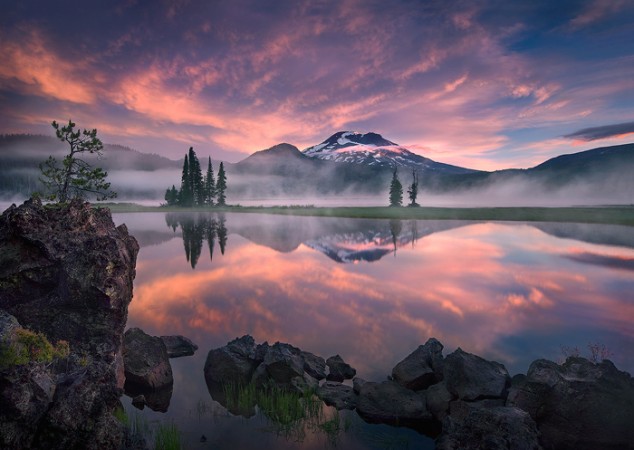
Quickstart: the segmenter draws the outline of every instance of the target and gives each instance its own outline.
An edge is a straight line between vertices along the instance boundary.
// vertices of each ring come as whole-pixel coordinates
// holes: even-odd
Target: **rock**
[[[431,385],[441,381],[443,377],[443,358],[442,354],[443,346],[440,342],[431,337],[425,344],[420,346],[403,360],[396,365],[392,371],[392,379],[407,388],[415,391],[425,389]]]
[[[94,209],[87,203],[73,201],[69,204],[43,207],[39,201],[31,200],[18,207],[12,205],[0,217],[0,309],[15,317],[22,326],[44,334],[53,344],[62,339],[69,343],[71,356],[61,363],[14,366],[0,372],[0,448],[64,449],[69,448],[99,449],[106,448],[119,448],[126,439],[126,432],[112,414],[119,403],[120,390],[117,386],[123,332],[127,318],[127,308],[131,299],[138,244],[123,225],[115,227],[108,209]]]
[[[357,396],[351,387],[337,382],[327,381],[319,387],[316,394],[327,404],[325,405],[334,406],[337,410],[346,409],[352,410],[356,407],[357,401]]]
[[[445,383],[448,391],[454,396],[460,399],[469,401],[484,398],[504,398],[510,385],[510,377],[504,366],[496,362],[488,361],[478,356],[465,352],[459,348],[445,358],[443,371]]]
[[[173,377],[166,346],[161,338],[148,335],[139,328],[131,328],[124,333],[123,353],[126,383],[141,389],[146,389],[150,391],[164,389],[173,385]]]
[[[289,383],[293,378],[298,377],[303,378],[304,372],[304,360],[299,349],[288,344],[278,342],[271,346],[268,350],[264,357],[263,364],[266,370],[266,374],[276,383]]]
[[[311,376],[317,380],[321,380],[326,378],[326,363],[324,359],[309,352],[303,351],[302,350],[301,355],[304,361],[304,370]]]
[[[524,380],[519,380],[510,390],[506,405],[516,406],[528,412],[535,421],[542,435],[542,442],[545,448],[570,449],[634,449],[634,381],[628,373],[619,371],[608,359],[597,365],[583,358],[570,357],[561,365],[545,360],[538,360],[532,363]]]
[[[436,450],[537,450],[541,449],[538,438],[539,434],[535,423],[527,413],[517,408],[510,407],[484,408],[469,407],[464,417],[457,418],[451,415],[444,419],[442,427],[442,433],[436,442]]]
[[[357,413],[365,420],[372,423],[382,423],[406,425],[415,425],[419,422],[433,420],[432,415],[427,409],[424,393],[411,391],[392,381],[386,381],[381,383],[367,382],[361,386],[357,403]]]
[[[355,377],[354,379],[353,377],[353,391],[357,394],[359,394],[361,388],[367,381],[359,377]]]
[[[230,342],[225,346],[217,349],[213,349],[209,351],[204,368],[205,378],[208,384],[213,383],[235,383],[245,385],[249,383],[255,370],[262,361],[264,356],[261,351],[256,360],[256,346],[253,337],[246,335]]]
[[[146,400],[144,395],[140,394],[132,398],[132,405],[136,407],[137,409],[142,410],[143,410],[146,404]]]
[[[185,356],[192,356],[199,347],[189,339],[181,335],[175,335],[173,336],[160,336],[161,341],[162,340],[166,347],[169,358],[175,358]]]
[[[329,357],[325,362],[329,369],[329,373],[326,378],[330,381],[338,381],[340,382],[346,379],[352,379],[356,374],[356,370],[346,363],[339,355]]]
[[[429,387],[425,392],[427,402],[426,407],[437,420],[441,421],[446,417],[449,410],[449,404],[452,399],[452,395],[448,391],[444,382],[441,382]]]

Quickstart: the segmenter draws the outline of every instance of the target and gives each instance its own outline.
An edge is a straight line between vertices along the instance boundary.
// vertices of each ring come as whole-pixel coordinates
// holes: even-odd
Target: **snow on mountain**
[[[339,162],[362,164],[373,166],[400,167],[414,168],[419,170],[458,174],[476,172],[473,170],[436,162],[412,152],[406,148],[384,138],[379,134],[370,132],[364,133],[349,131],[341,131],[334,134],[321,143],[303,150],[304,155],[314,158]]]

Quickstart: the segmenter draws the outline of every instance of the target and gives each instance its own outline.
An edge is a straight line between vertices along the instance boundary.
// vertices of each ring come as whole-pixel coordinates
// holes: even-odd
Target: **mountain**
[[[323,160],[338,162],[361,164],[370,166],[391,167],[405,167],[419,170],[425,172],[431,172],[445,174],[461,174],[478,172],[474,170],[437,162],[414,153],[402,146],[383,138],[380,134],[370,132],[365,134],[349,131],[339,131],[321,143],[303,150],[304,155]]]

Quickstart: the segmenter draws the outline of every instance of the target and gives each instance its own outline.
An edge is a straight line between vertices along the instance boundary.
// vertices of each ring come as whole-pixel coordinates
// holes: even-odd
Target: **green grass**
[[[144,206],[131,203],[101,203],[94,206],[107,207],[116,213],[135,212],[198,212],[203,211],[253,213],[262,213],[284,215],[351,218],[421,220],[460,220],[519,221],[567,222],[586,223],[615,224],[634,226],[634,206],[558,207],[496,207],[462,208],[426,207],[415,208],[369,207],[324,207],[302,206],[280,207],[254,207],[228,206],[221,208],[191,208]]]
[[[55,345],[51,344],[45,335],[40,332],[36,332],[22,328],[18,328],[15,332],[15,338],[8,342],[4,342],[0,343],[0,368],[27,364],[32,362],[39,363],[49,363],[55,358],[68,358],[70,351],[68,341],[59,340]]]
[[[165,424],[159,424],[155,434],[154,446],[155,450],[180,450],[182,446],[180,431],[178,429],[175,424],[171,423]]]

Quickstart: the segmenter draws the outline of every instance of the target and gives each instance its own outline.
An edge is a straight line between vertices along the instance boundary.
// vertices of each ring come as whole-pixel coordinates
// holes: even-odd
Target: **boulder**
[[[234,383],[245,385],[249,383],[258,365],[263,361],[264,355],[261,350],[256,356],[256,346],[253,337],[246,335],[230,342],[225,346],[215,349],[210,350],[207,357],[204,368],[205,377],[207,384],[214,383],[222,384],[225,383]]]
[[[448,415],[450,401],[452,400],[452,396],[447,389],[444,382],[441,382],[429,387],[425,392],[427,402],[426,407],[437,420],[441,421]]]
[[[166,347],[162,339],[158,337],[148,335],[139,328],[131,328],[124,333],[123,353],[126,383],[141,389],[146,389],[150,391],[164,389],[173,385],[173,379],[171,367]]]
[[[93,209],[87,202],[73,201],[69,204],[44,206],[37,200],[31,200],[18,207],[13,205],[0,216],[0,309],[14,317],[21,326],[44,334],[52,344],[63,339],[69,343],[70,355],[63,362],[49,364],[35,363],[5,368],[0,373],[0,448],[64,449],[71,448],[97,449],[119,448],[126,439],[126,431],[113,415],[122,392],[117,386],[123,332],[127,318],[127,309],[131,299],[138,244],[123,225],[115,227],[108,209]]]
[[[414,391],[425,389],[431,385],[441,381],[443,377],[443,358],[442,354],[443,346],[438,340],[431,338],[424,345],[420,345],[417,349],[396,365],[392,371],[392,379],[403,386]]]
[[[265,355],[262,363],[266,369],[266,373],[275,383],[288,383],[295,377],[303,377],[304,373],[304,360],[301,355],[301,350],[288,344],[277,342],[269,348]]]
[[[327,381],[319,387],[317,391],[317,396],[323,400],[328,406],[334,406],[337,410],[346,409],[352,410],[356,407],[357,401],[357,396],[351,387],[337,382]]]
[[[317,380],[321,380],[326,378],[326,364],[325,359],[321,357],[305,351],[301,351],[301,355],[304,361],[304,371]]]
[[[634,381],[628,373],[620,371],[607,359],[598,364],[583,358],[570,357],[561,365],[545,360],[538,360],[532,363],[525,378],[517,382],[510,390],[506,405],[516,406],[528,412],[535,421],[542,435],[543,448],[572,449],[634,449]]]
[[[471,401],[486,398],[504,398],[510,385],[510,377],[505,367],[497,362],[488,361],[478,356],[465,352],[459,348],[445,358],[443,371],[446,388],[453,396],[463,400]]]
[[[353,377],[353,391],[357,394],[359,394],[361,387],[367,382],[366,380],[359,377],[355,377],[354,379]]]
[[[535,422],[531,418],[528,413],[517,408],[509,407],[483,408],[469,407],[463,417],[455,417],[451,415],[445,418],[442,425],[442,433],[436,442],[436,450],[540,450],[539,435]]]
[[[329,373],[326,378],[330,381],[336,381],[341,382],[347,379],[352,379],[356,374],[356,370],[353,368],[342,359],[340,355],[330,356],[325,362],[329,369]]]
[[[175,358],[185,356],[192,356],[199,347],[189,339],[181,335],[174,335],[172,336],[160,336],[161,341],[162,340],[166,347],[169,358]]]
[[[357,403],[357,411],[364,420],[373,423],[382,423],[406,425],[416,425],[421,422],[433,420],[432,414],[427,410],[424,393],[410,390],[393,381],[386,381],[381,383],[367,382],[360,387],[359,396]]]

